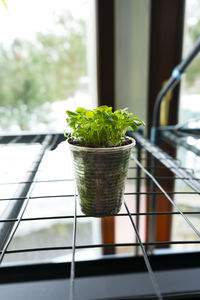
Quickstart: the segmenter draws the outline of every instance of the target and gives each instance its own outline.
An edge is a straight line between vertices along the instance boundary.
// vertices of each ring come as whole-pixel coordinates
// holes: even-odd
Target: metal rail
[[[151,143],[158,145],[159,145],[160,142],[158,129],[160,125],[160,119],[159,121],[160,115],[160,109],[162,101],[167,93],[175,88],[180,81],[183,74],[190,64],[198,54],[200,51],[200,37],[196,42],[193,48],[186,58],[177,66],[175,68],[172,72],[171,76],[168,80],[167,82],[158,94],[156,98],[153,114],[153,126],[151,130]]]
[[[150,216],[153,218],[159,215],[166,215],[181,216],[190,228],[200,237],[200,233],[187,216],[200,215],[200,208],[194,208],[194,211],[183,211],[175,204],[170,195],[200,195],[200,179],[195,177],[188,169],[181,167],[179,162],[173,159],[156,146],[154,146],[147,140],[139,134],[134,134],[134,138],[136,139],[139,146],[132,158],[136,165],[129,170],[136,171],[135,175],[127,177],[127,181],[135,183],[135,191],[124,193],[126,200],[130,196],[135,196],[136,208],[134,212],[130,211],[125,199],[124,205],[126,209],[126,213],[119,213],[116,218],[125,217],[130,219],[136,238],[135,242],[105,244],[101,243],[79,245],[76,240],[77,228],[77,223],[78,219],[90,218],[81,214],[77,214],[77,195],[76,191],[71,193],[52,195],[47,192],[38,196],[31,195],[36,185],[48,182],[73,182],[72,178],[68,178],[41,180],[36,179],[38,169],[44,154],[47,149],[55,149],[57,145],[62,139],[59,135],[50,135],[48,142],[46,139],[45,146],[43,142],[45,135],[36,136],[32,136],[32,143],[34,139],[42,144],[41,151],[33,170],[28,172],[31,177],[17,182],[2,182],[1,185],[7,185],[18,184],[21,190],[26,186],[26,193],[19,193],[13,197],[1,197],[0,201],[10,200],[9,206],[14,207],[17,202],[20,208],[16,215],[10,215],[2,216],[0,223],[0,227],[9,229],[9,234],[0,251],[0,262],[3,262],[4,257],[11,254],[34,252],[72,250],[71,276],[70,274],[71,281],[69,293],[70,300],[75,300],[75,281],[76,283],[75,268],[76,264],[75,259],[76,250],[85,249],[113,247],[135,247],[135,249],[141,249],[146,266],[155,291],[155,294],[152,299],[163,299],[162,291],[158,285],[149,257],[149,253],[147,253],[145,247],[153,246],[156,247],[160,246],[183,245],[200,245],[200,239],[194,240],[184,240],[180,241],[174,240],[164,241],[160,242],[153,240],[147,242],[142,240],[140,236],[140,216]],[[72,244],[70,245],[45,247],[32,247],[26,248],[22,247],[17,249],[9,249],[8,247],[13,238],[20,223],[39,220],[57,220],[67,220],[72,219],[74,226]],[[57,216],[23,217],[30,200],[43,199],[59,198],[65,200],[71,196],[75,201],[74,214]],[[154,211],[146,212],[141,212],[141,195],[163,195],[167,198],[177,211],[167,212],[158,212]],[[165,176],[166,177],[159,176],[153,177],[142,163],[148,163],[147,158],[142,155],[141,151],[151,154],[154,158],[162,163],[163,167],[171,170],[175,177]],[[192,188],[192,191],[165,191],[160,182],[165,180],[180,180],[185,182],[188,186]],[[141,181],[146,182],[154,182],[161,191],[147,192],[141,188]],[[22,138],[16,138],[16,135],[8,138],[0,137],[1,142],[14,142],[18,143],[24,139],[31,143],[31,140],[27,135]]]
[[[70,285],[69,300],[74,300],[75,298],[75,259],[76,243],[77,225],[77,202],[76,191],[76,187],[75,189],[75,194],[74,215],[73,232],[72,249],[72,259],[71,263],[70,280]]]
[[[134,136],[137,141],[150,153],[168,169],[174,173],[177,176],[181,178],[185,178],[182,180],[189,186],[197,193],[200,194],[200,183],[197,182],[189,172],[185,169],[180,168],[180,166],[177,162],[177,160],[176,160],[171,157],[158,147],[154,145],[151,144],[148,140],[144,138],[140,135],[136,133],[135,132]]]
[[[133,227],[138,241],[141,248],[144,259],[149,275],[151,281],[156,295],[159,300],[163,300],[163,298],[161,294],[160,288],[158,284],[151,266],[149,261],[148,256],[145,250],[144,244],[143,244],[138,231],[136,227],[134,222],[127,205],[125,200],[124,199],[124,204],[130,219],[131,223]]]
[[[51,140],[51,136],[47,135],[49,136],[46,136],[42,144],[42,148],[41,149],[35,158],[30,168],[30,170],[27,170],[24,180],[25,182],[27,181],[28,183],[23,184],[19,186],[15,193],[13,197],[14,201],[9,202],[7,206],[1,216],[1,218],[6,219],[13,219],[17,218],[25,202],[25,200],[36,175],[44,154],[49,146]],[[3,249],[4,245],[6,244],[11,232],[13,227],[14,227],[15,223],[11,222],[9,223],[4,223],[0,224],[0,249]],[[19,138],[14,138],[12,142],[15,142],[19,140]],[[22,201],[18,201],[18,198],[22,198]]]
[[[174,145],[178,145],[183,147],[185,149],[192,152],[198,156],[200,155],[200,149],[197,147],[195,147],[195,144],[189,144],[187,141],[186,136],[182,137],[179,137],[179,134],[173,131],[175,130],[171,128],[171,130],[167,128],[164,131],[164,127],[162,130],[158,130],[161,132],[160,137],[161,139],[166,141],[174,146]],[[192,137],[192,138],[197,141],[200,139],[196,139],[195,137]],[[187,135],[187,137],[191,137],[190,135]]]
[[[30,199],[43,199],[56,198],[70,198],[76,196],[73,194],[62,194],[60,195],[47,195],[31,196]],[[160,195],[164,193],[160,192],[149,192],[144,191],[140,192],[125,192],[124,194],[125,196],[138,195],[151,195],[155,194],[156,195]],[[180,191],[168,191],[168,194],[174,195],[181,194],[179,195],[184,194],[184,195],[189,194],[187,195],[197,194],[197,192],[189,191],[182,192]],[[24,197],[19,197],[13,198],[7,197],[9,198],[0,198],[0,201],[12,201],[17,200],[22,201],[26,198]],[[182,178],[184,178],[183,181],[185,181],[185,177]]]
[[[74,248],[71,246],[57,246],[53,247],[45,247],[25,248],[19,249],[7,250],[3,253],[6,254],[22,253],[33,252],[51,251],[64,250],[71,250]],[[98,244],[94,244],[76,245],[76,250],[81,249],[92,249],[97,248],[118,247],[139,247],[142,245],[138,242],[134,242],[132,243],[116,243]],[[161,246],[180,245],[191,245],[189,244],[199,245],[200,241],[198,240],[189,240],[185,241],[172,241],[152,242],[142,242],[143,246]],[[1,251],[0,251],[1,254],[3,252]]]

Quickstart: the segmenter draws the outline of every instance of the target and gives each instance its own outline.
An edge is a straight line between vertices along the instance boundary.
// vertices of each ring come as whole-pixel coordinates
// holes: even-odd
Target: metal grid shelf
[[[1,196],[1,202],[8,202],[0,220],[0,263],[3,263],[5,256],[12,254],[32,252],[57,251],[70,250],[72,254],[71,264],[66,264],[66,275],[62,268],[62,275],[49,275],[45,274],[43,279],[59,276],[68,278],[69,282],[69,298],[66,295],[66,299],[79,299],[75,297],[76,293],[76,277],[81,276],[84,268],[90,266],[91,262],[87,261],[83,262],[76,262],[76,250],[83,249],[114,247],[114,248],[132,246],[135,250],[135,254],[128,259],[127,266],[124,271],[122,266],[126,262],[126,258],[122,259],[117,258],[103,259],[97,260],[93,262],[93,269],[100,265],[104,265],[104,272],[100,266],[100,271],[94,274],[91,272],[89,276],[109,273],[106,269],[105,263],[110,266],[110,272],[112,274],[113,264],[118,265],[118,271],[113,271],[113,274],[119,274],[137,272],[137,267],[130,267],[129,263],[134,259],[135,266],[139,265],[140,272],[145,272],[145,265],[153,288],[153,293],[142,295],[131,295],[131,299],[186,299],[200,294],[198,290],[189,293],[185,291],[172,293],[165,290],[160,286],[159,278],[156,272],[162,269],[165,259],[168,260],[168,269],[175,269],[177,265],[178,258],[184,257],[182,262],[177,268],[185,268],[193,267],[194,263],[192,259],[190,264],[184,260],[186,254],[181,254],[171,255],[173,263],[169,260],[170,255],[161,255],[156,254],[156,249],[162,246],[170,247],[174,245],[200,245],[200,232],[198,228],[190,219],[191,216],[200,214],[200,208],[193,211],[181,209],[172,197],[176,195],[200,196],[200,179],[195,177],[188,169],[181,167],[180,163],[171,157],[159,148],[153,145],[146,139],[139,134],[129,134],[137,140],[137,146],[132,154],[131,158],[134,165],[130,167],[130,171],[135,171],[136,176],[128,176],[127,182],[135,184],[135,190],[130,192],[126,191],[124,195],[123,210],[115,218],[126,217],[130,220],[135,237],[135,242],[105,244],[101,243],[79,245],[76,240],[77,228],[77,220],[81,219],[88,218],[77,211],[77,200],[78,196],[75,189],[73,193],[62,193],[54,195],[48,194],[47,190],[45,194],[33,195],[34,190],[37,184],[44,183],[49,183],[56,184],[60,182],[69,182],[73,183],[73,178],[66,178],[38,179],[38,171],[46,152],[55,149],[59,143],[64,140],[63,135],[58,133],[36,135],[32,134],[0,136],[0,143],[2,147],[9,147],[17,144],[38,145],[37,153],[32,162],[31,168],[27,169],[25,176],[22,180],[3,180],[0,185],[8,189],[12,186],[17,186],[17,189],[13,196]],[[20,224],[32,221],[47,220],[59,220],[73,219],[73,233],[72,244],[69,246],[34,247],[15,249],[8,249]],[[187,226],[194,234],[195,238],[187,240],[171,240],[159,241],[155,239],[156,222],[156,218],[162,216],[180,216]],[[59,198],[64,201],[69,197],[74,197],[74,214],[28,217],[24,216],[30,201]],[[186,191],[178,190],[167,190],[163,187],[165,182],[174,182],[179,181],[184,182],[191,189]],[[2,265],[0,269],[0,282],[9,282],[21,280],[19,275],[18,279],[11,276],[3,277],[13,268]],[[155,208],[156,201],[159,201],[159,196],[165,197],[173,208],[165,211],[157,211]],[[141,237],[141,229],[140,218],[145,216],[148,220],[149,234],[147,238]],[[141,209],[141,197],[146,196],[150,204],[150,209],[145,211]],[[134,212],[129,206],[129,202],[126,199],[130,196],[135,197],[136,207]],[[35,280],[42,277],[34,274],[34,266],[25,266],[32,274],[29,280]],[[157,175],[152,168],[156,166],[156,170],[168,169],[171,175]],[[190,254],[194,257],[198,257],[198,252],[195,254]],[[200,267],[199,263],[195,262],[195,267]],[[52,271],[57,274],[54,265]],[[22,266],[15,267],[16,269],[25,268]],[[159,264],[154,262],[159,259]],[[58,269],[62,264],[57,264]],[[128,299],[125,295],[122,299]],[[191,258],[188,253],[187,259]],[[79,276],[76,274],[77,267]],[[160,164],[155,165],[155,161]],[[41,266],[36,265],[41,270]],[[163,269],[167,269],[166,264]],[[51,265],[47,267],[51,270]]]

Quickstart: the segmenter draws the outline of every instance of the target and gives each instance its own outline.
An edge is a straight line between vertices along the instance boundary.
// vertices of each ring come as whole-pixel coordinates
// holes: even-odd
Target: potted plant
[[[77,108],[75,112],[67,111],[67,123],[72,130],[71,134],[67,135],[67,141],[73,157],[75,176],[80,202],[81,209],[84,214],[96,217],[102,217],[115,215],[119,212],[121,205],[123,196],[131,149],[135,144],[135,140],[125,136],[127,129],[136,130],[138,126],[144,124],[138,117],[131,118],[132,114],[128,112],[127,108],[122,110],[112,111],[112,107],[102,106],[93,110],[87,110],[81,107]]]

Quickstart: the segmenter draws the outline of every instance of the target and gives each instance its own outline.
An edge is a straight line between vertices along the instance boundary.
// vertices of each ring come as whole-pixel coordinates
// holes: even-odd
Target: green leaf
[[[145,123],[140,119],[136,117],[134,117],[133,120],[138,122],[138,124],[145,126]]]
[[[97,110],[97,111],[102,112],[104,112],[110,110],[110,108],[108,106],[104,105],[105,106],[100,106]]]
[[[6,8],[8,8],[5,1],[3,0],[2,1],[3,3]]]
[[[93,118],[94,114],[92,111],[87,111],[86,113],[86,117],[89,118]]]
[[[82,107],[78,107],[76,110],[76,113],[80,113],[81,114],[85,113],[86,109]]]
[[[73,130],[72,135],[74,137],[84,144],[91,143],[97,146],[106,147],[110,147],[120,145],[125,138],[125,134],[128,129],[136,130],[138,126],[145,124],[138,118],[131,118],[131,114],[128,112],[128,108],[123,109],[112,112],[112,107],[105,106],[101,106],[96,109],[92,110],[87,110],[81,107],[77,108],[76,112],[67,111],[68,118],[66,120],[68,124]]]
[[[75,112],[70,111],[66,111],[67,115],[70,116],[77,116],[79,115]]]

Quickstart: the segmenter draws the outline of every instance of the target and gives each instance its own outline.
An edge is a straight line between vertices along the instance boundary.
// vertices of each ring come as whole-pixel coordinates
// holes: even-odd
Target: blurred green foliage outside
[[[41,105],[47,102],[52,102],[58,100],[64,100],[73,95],[78,90],[82,90],[86,88],[82,80],[86,75],[86,28],[84,20],[76,20],[67,12],[59,17],[55,25],[56,30],[46,33],[37,33],[34,41],[15,39],[8,49],[0,43],[0,129],[8,130],[12,124],[16,123],[21,130],[31,130],[31,124],[30,119],[34,116],[35,122],[49,122],[48,113],[43,107],[41,111]]]

